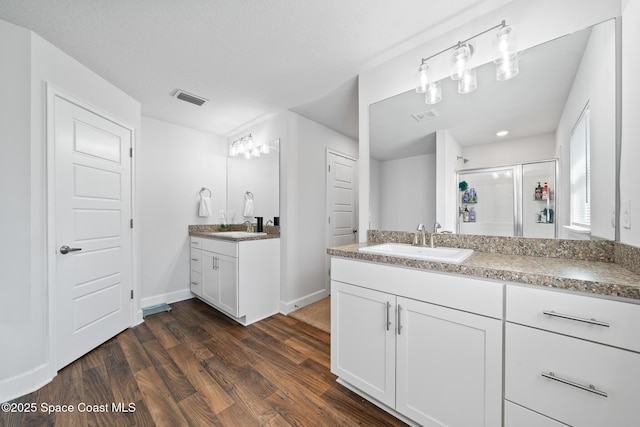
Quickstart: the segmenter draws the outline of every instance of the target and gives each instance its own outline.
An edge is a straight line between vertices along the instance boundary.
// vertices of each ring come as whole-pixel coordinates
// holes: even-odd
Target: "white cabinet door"
[[[238,316],[238,259],[224,255],[215,254],[217,269],[219,289],[218,307],[235,317]]]
[[[381,292],[332,281],[332,294],[331,369],[334,374],[381,402],[391,407],[395,407],[395,296]]]
[[[502,394],[502,321],[409,299],[397,297],[397,308],[400,313],[397,340],[397,393],[396,410],[424,426],[501,426]]]
[[[206,251],[202,251],[202,298],[214,305],[217,305],[219,301],[219,273],[216,266],[216,258],[218,255],[214,253]]]

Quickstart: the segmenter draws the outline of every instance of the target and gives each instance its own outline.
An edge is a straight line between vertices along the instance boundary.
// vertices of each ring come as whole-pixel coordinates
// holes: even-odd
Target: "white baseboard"
[[[43,364],[33,369],[13,377],[0,381],[0,402],[6,402],[35,391],[50,382],[56,374],[50,372],[49,364]]]
[[[159,304],[166,303],[168,304],[185,300],[193,298],[194,296],[188,288],[181,290],[172,292],[151,297],[143,298],[141,299],[140,304],[141,308],[145,308]]]
[[[292,301],[287,302],[283,301],[280,302],[280,312],[286,315],[303,307],[318,301],[330,295],[330,289],[323,289]]]

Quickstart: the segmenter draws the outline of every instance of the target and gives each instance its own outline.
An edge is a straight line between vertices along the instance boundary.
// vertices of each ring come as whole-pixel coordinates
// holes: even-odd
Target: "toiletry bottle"
[[[463,214],[463,222],[469,222],[469,211],[466,205]]]
[[[548,186],[546,181],[542,189],[542,200],[548,200],[549,187]]]
[[[472,207],[469,212],[469,222],[476,222],[476,213],[473,207]]]
[[[477,197],[476,193],[475,188],[471,188],[469,191],[469,202],[477,202]]]
[[[469,202],[469,191],[467,190],[466,189],[463,195],[463,202]]]
[[[535,197],[534,195],[535,200],[541,200],[542,198],[542,188],[539,181],[538,181],[537,186],[535,189]]]

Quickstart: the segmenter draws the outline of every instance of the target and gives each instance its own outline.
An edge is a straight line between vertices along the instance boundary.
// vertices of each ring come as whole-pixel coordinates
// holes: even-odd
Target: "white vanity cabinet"
[[[342,383],[356,390],[377,404],[385,406],[412,421],[425,426],[499,426],[502,422],[502,323],[503,285],[498,283],[385,265],[332,258],[332,293],[331,371],[340,377]]]
[[[279,238],[269,239],[231,241],[212,238],[201,238],[201,283],[199,292],[194,292],[200,299],[242,324],[247,325],[279,312],[280,288],[280,249]],[[192,292],[195,286],[192,282]]]
[[[505,427],[515,427],[567,425],[584,426],[637,426],[640,422],[640,407],[637,400],[640,395],[640,338],[636,330],[640,324],[640,305],[592,297],[513,285],[508,285],[506,295],[505,360]]]

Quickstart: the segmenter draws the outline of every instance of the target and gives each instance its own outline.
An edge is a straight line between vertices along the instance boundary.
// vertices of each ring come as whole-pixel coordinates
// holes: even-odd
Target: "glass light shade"
[[[232,157],[236,157],[238,153],[237,150],[236,145],[234,144],[232,144],[231,148],[230,146],[229,155]]]
[[[244,154],[245,159],[251,159],[251,152],[249,150],[245,150],[243,154]]]
[[[508,61],[516,57],[517,53],[517,46],[514,28],[510,26],[505,26],[496,33],[496,36],[493,41],[495,58],[494,62],[498,63]]]
[[[508,80],[518,75],[519,72],[518,59],[519,58],[515,57],[507,61],[503,61],[499,63],[496,63],[496,77],[498,81],[503,81]]]
[[[260,153],[261,154],[259,149],[256,145],[251,151],[251,156],[254,157],[260,157]]]
[[[425,103],[430,105],[438,103],[442,100],[442,92],[441,85],[440,81],[435,81],[437,82],[430,83],[425,93]]]
[[[263,154],[269,154],[269,146],[266,144],[262,144],[260,147],[260,152]]]
[[[475,69],[471,68],[464,75],[458,82],[458,93],[463,94],[469,93],[473,91],[477,88],[477,78]]]
[[[452,57],[452,69],[451,80],[460,80],[466,74],[470,67],[471,50],[468,44],[462,44],[456,48],[453,52]]]
[[[244,139],[247,151],[251,151],[253,148],[253,141],[251,136],[249,136]]]
[[[422,64],[419,68],[417,72],[416,83],[416,93],[424,93],[426,92],[431,79],[430,76],[430,71],[428,65]]]
[[[244,143],[241,141],[240,140],[237,144],[237,154],[244,154],[246,150],[245,147]]]

